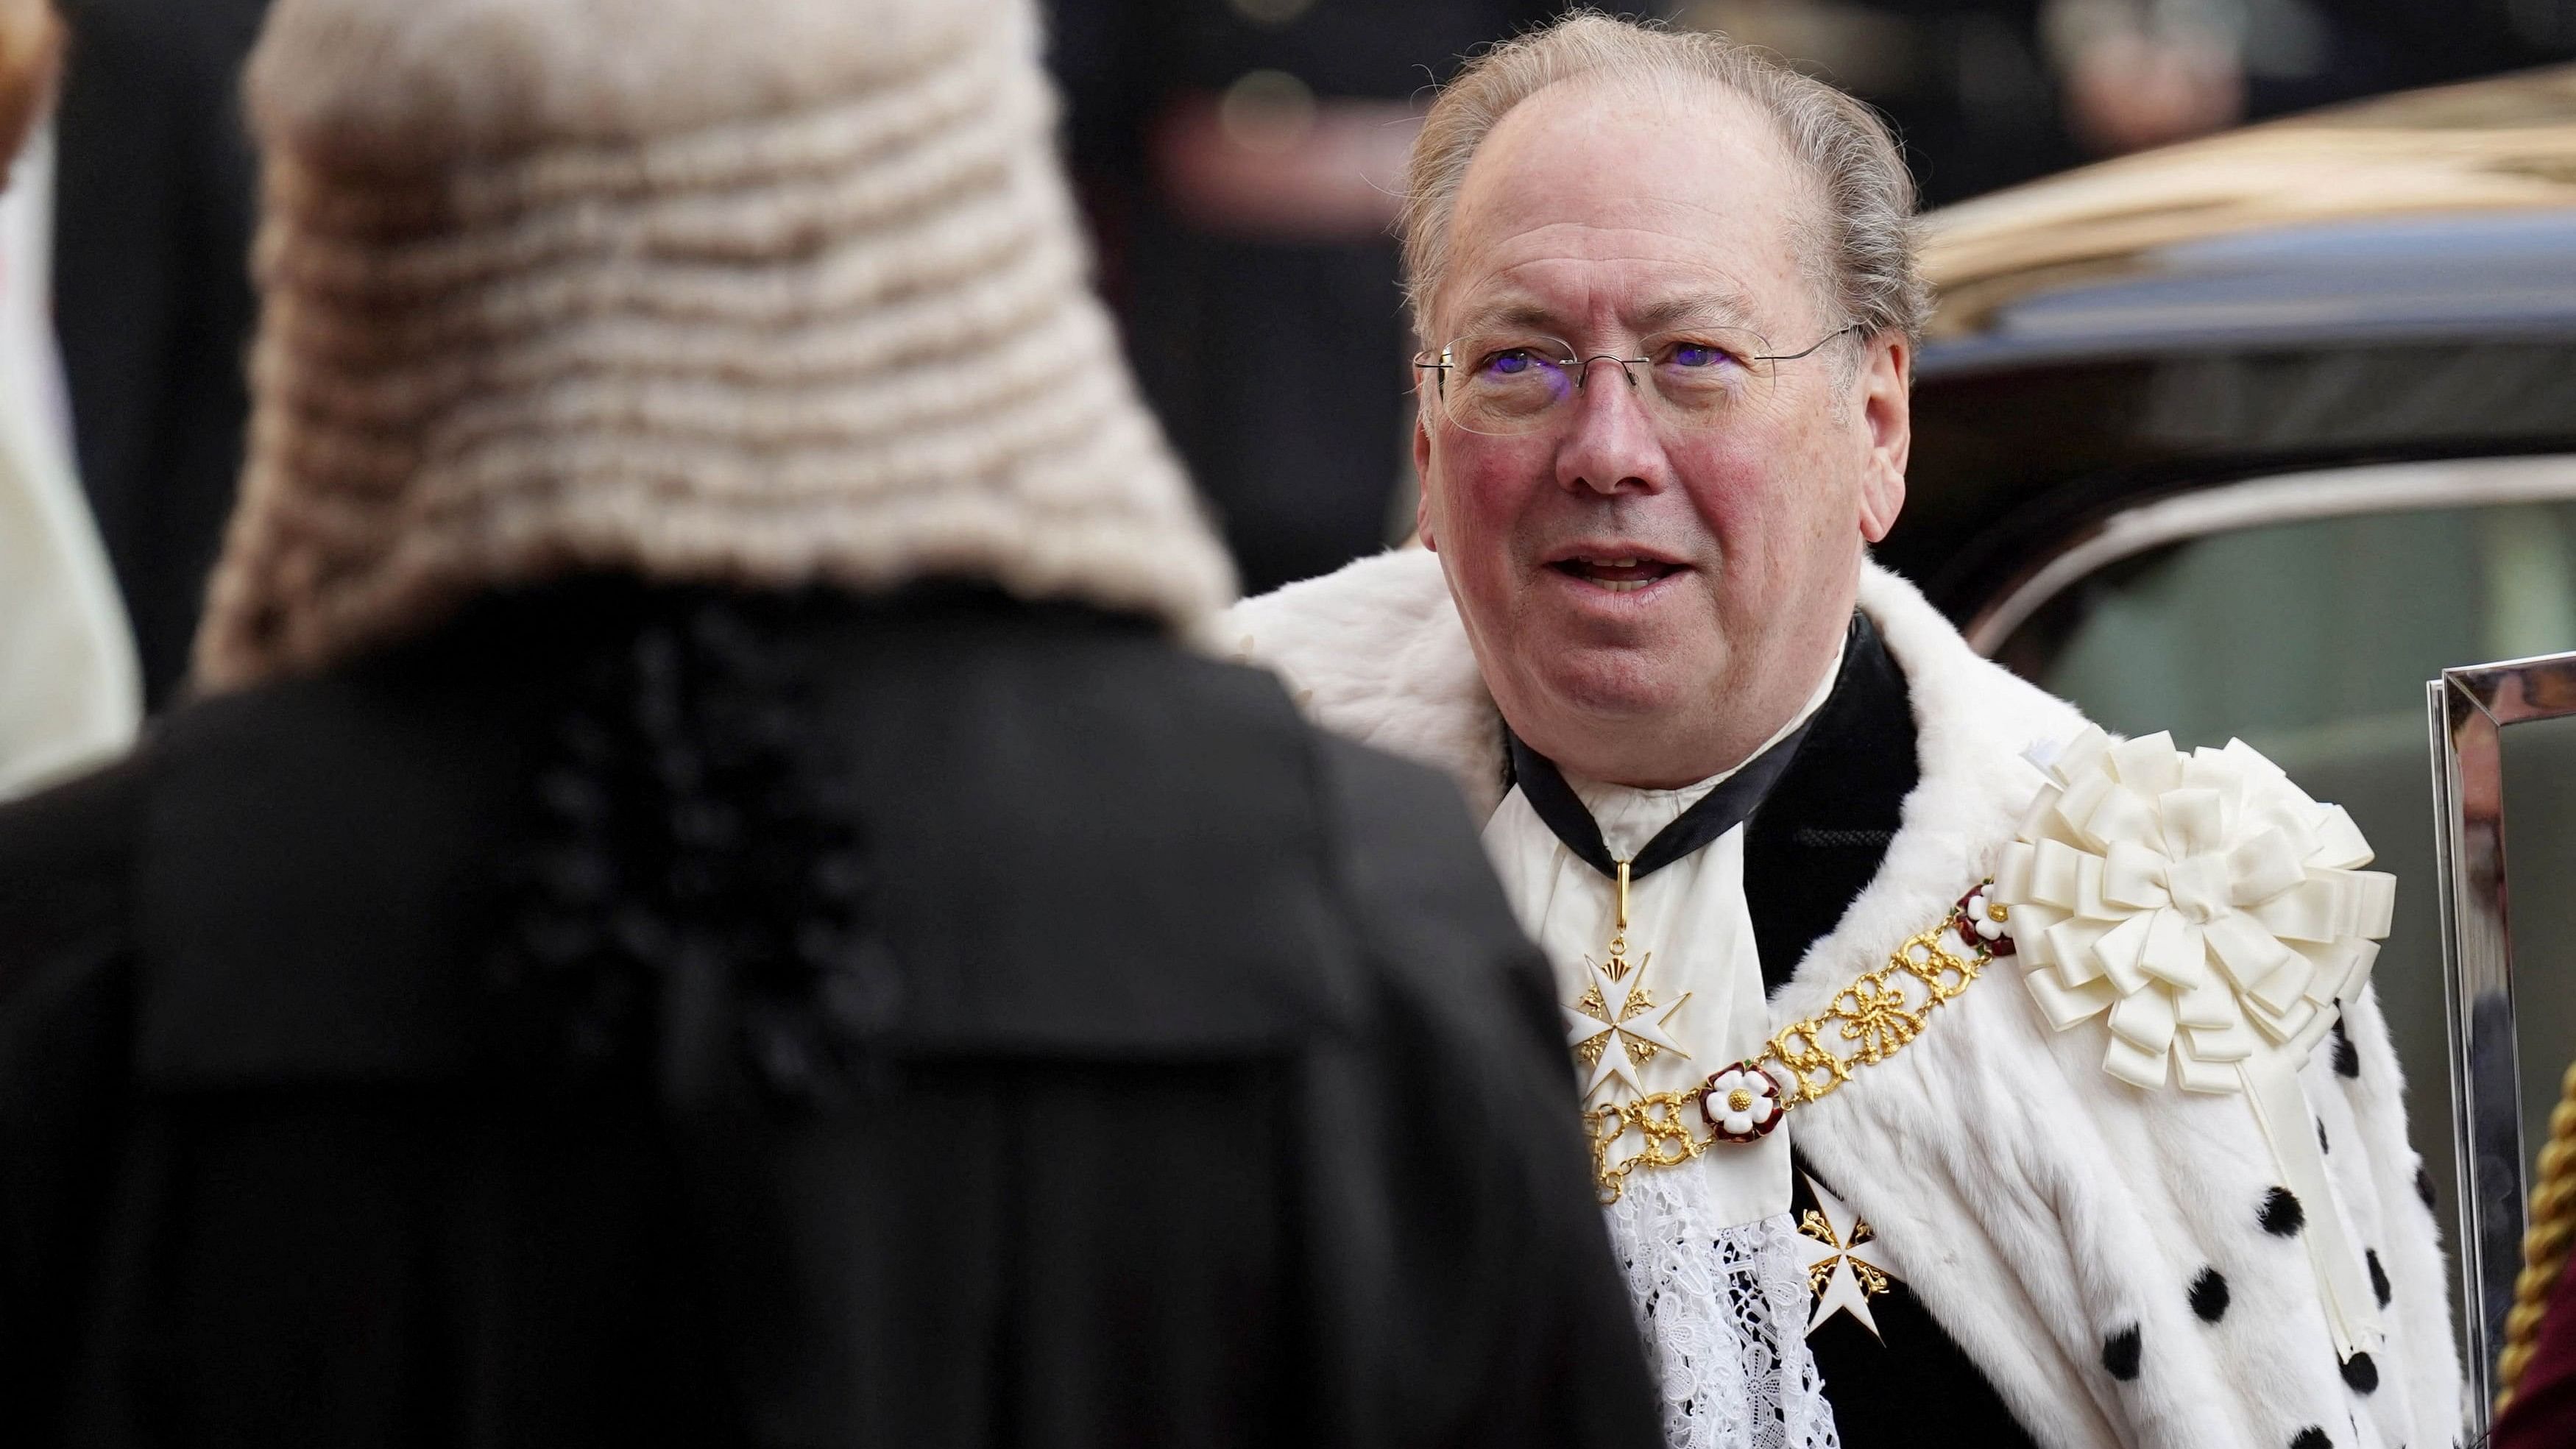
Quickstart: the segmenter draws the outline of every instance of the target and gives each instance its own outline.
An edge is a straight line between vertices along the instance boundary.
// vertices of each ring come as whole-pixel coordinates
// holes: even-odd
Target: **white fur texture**
[[[2371,1393],[2350,1386],[2332,1348],[2303,1242],[2264,1231],[2257,1216],[2274,1183],[2269,1151],[2243,1099],[2136,1090],[2105,1075],[2092,1037],[2053,1034],[2004,959],[1901,1052],[1790,1119],[1800,1149],[1879,1234],[1919,1297],[2041,1443],[2058,1448],[2284,1446],[2312,1426],[2339,1448],[2449,1445],[2460,1429],[2463,1404],[2436,1223],[2412,1188],[2420,1164],[2405,1138],[2400,1074],[2374,997],[2366,991],[2345,1015],[2360,1075],[2337,1075],[2332,1038],[2302,1073],[2301,1086],[2326,1134],[2339,1204],[2303,1203],[2304,1212],[2343,1211],[2357,1242],[2376,1252],[2392,1290]],[[1975,654],[1908,583],[1870,566],[1859,597],[1910,684],[1921,775],[1880,871],[1771,1003],[1775,1025],[1812,1014],[1986,875],[2041,779],[2022,751],[2068,738],[2083,725],[2077,711]],[[1487,813],[1501,794],[1500,728],[1433,555],[1400,551],[1236,606],[1221,628],[1245,655],[1278,668],[1320,724],[1451,771]],[[2138,1376],[2118,1381],[2104,1367],[2104,1340],[2133,1327],[2142,1335]],[[2190,1290],[2206,1269],[2224,1275],[2229,1307],[2215,1324],[2195,1315]],[[1868,1385],[1827,1384],[1830,1395],[1868,1393]]]

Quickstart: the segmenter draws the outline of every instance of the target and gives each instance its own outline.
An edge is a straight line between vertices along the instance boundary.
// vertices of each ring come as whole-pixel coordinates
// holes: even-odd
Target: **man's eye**
[[[1526,350],[1516,349],[1495,354],[1487,360],[1484,371],[1495,376],[1504,377],[1520,376],[1541,365],[1536,355]]]
[[[1673,365],[1687,369],[1713,368],[1735,360],[1727,351],[1711,345],[1696,343],[1680,343],[1673,347],[1669,358]]]

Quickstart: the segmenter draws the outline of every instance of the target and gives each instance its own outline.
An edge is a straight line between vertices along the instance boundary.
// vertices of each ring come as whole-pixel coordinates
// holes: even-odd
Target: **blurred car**
[[[2323,799],[2345,804],[2401,880],[2396,924],[2374,975],[2408,1075],[2412,1127],[2452,1242],[2458,1240],[2424,687],[2444,667],[2576,648],[2576,67],[2383,98],[2106,163],[1931,214],[1925,260],[1942,300],[1919,359],[1909,505],[1878,557],[1923,585],[1978,647],[2120,731],[2172,730],[2183,746],[2246,738]],[[2512,737],[2506,762],[2526,1150],[2536,1149],[2576,1036],[2576,778],[2576,729],[2535,725]]]

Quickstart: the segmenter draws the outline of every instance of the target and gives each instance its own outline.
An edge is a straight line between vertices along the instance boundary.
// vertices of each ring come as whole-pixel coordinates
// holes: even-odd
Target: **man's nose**
[[[1606,497],[1629,491],[1653,491],[1662,476],[1662,449],[1632,372],[1615,358],[1604,355],[1583,363],[1582,385],[1570,401],[1573,416],[1557,454],[1559,484],[1569,488],[1587,488]]]

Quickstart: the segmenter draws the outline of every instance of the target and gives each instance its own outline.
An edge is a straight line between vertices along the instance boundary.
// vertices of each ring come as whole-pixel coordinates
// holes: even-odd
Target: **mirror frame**
[[[2502,731],[2515,723],[2576,716],[2576,652],[2448,669],[2426,685],[2436,826],[2436,871],[2447,887],[2438,893],[2461,1229],[2457,1257],[2473,1437],[2487,1428],[2495,1395],[2495,1364],[2520,1265],[2526,1193],[2506,874]]]

